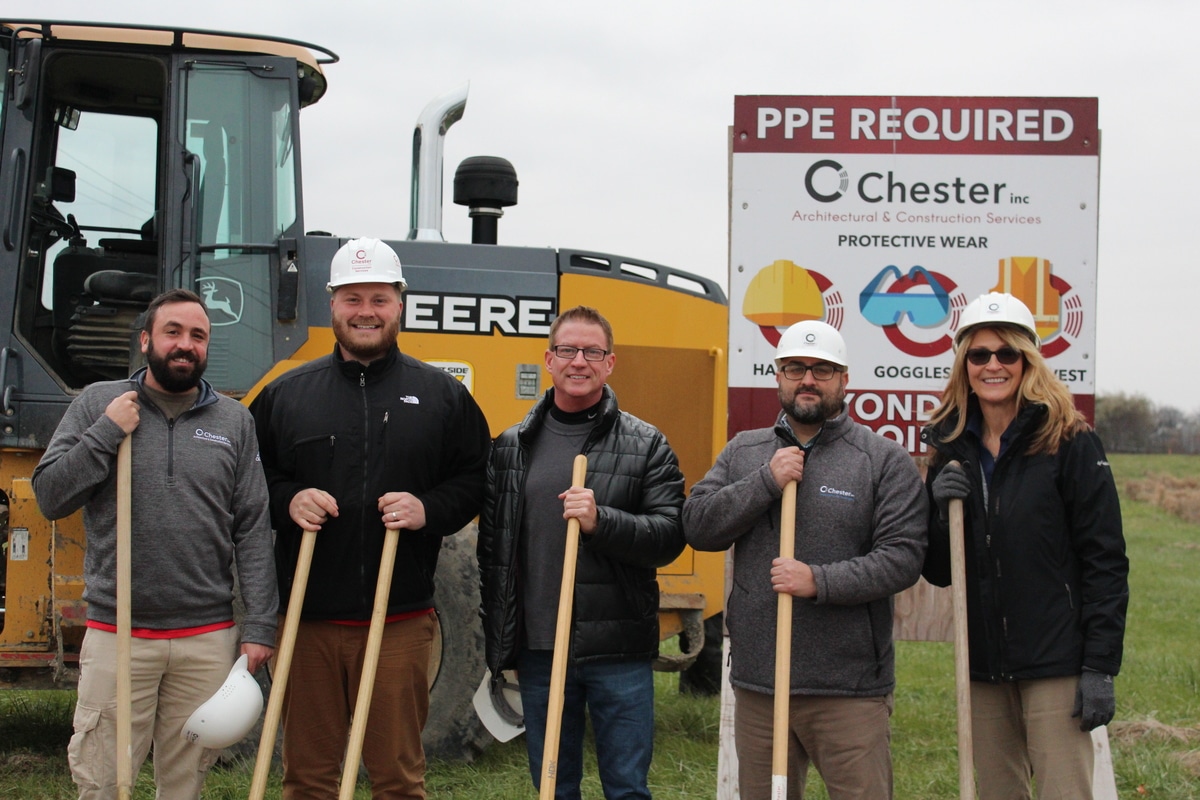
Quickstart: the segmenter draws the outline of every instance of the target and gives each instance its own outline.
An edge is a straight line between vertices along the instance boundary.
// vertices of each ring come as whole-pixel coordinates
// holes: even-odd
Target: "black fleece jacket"
[[[271,516],[276,532],[276,565],[280,589],[280,613],[286,611],[302,533],[287,511],[291,500],[300,491],[311,486],[328,492],[337,500],[339,515],[326,521],[317,536],[303,613],[303,619],[368,620],[371,615],[385,531],[376,502],[386,492],[407,490],[422,501],[427,518],[424,529],[400,532],[387,613],[392,614],[432,607],[433,581],[442,539],[462,529],[480,510],[490,437],[485,417],[463,384],[441,371],[393,349],[367,366],[342,359],[338,352],[296,368],[273,381],[252,404],[271,501]]]
[[[949,530],[932,501],[932,483],[949,460],[960,460],[972,484],[971,494],[964,503],[964,512],[970,666],[972,680],[997,682],[1077,675],[1084,667],[1114,676],[1120,670],[1128,594],[1128,568],[1117,489],[1101,442],[1092,430],[1079,433],[1061,444],[1056,455],[1026,453],[1030,441],[1046,413],[1042,405],[1024,407],[1013,424],[1015,435],[996,463],[990,485],[985,488],[979,463],[980,441],[969,429],[950,442],[944,439],[954,420],[939,429],[926,428],[921,437],[938,450],[926,478],[930,493],[930,542],[923,574],[934,585],[950,584]]]

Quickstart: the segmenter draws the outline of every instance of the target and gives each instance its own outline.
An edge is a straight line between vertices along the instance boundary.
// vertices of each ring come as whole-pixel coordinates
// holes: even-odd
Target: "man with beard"
[[[128,379],[87,386],[67,410],[31,479],[38,505],[49,519],[59,519],[82,508],[88,541],[84,567],[87,628],[81,650],[74,733],[67,748],[73,778],[81,798],[113,798],[116,794],[116,455],[122,440],[132,436],[131,503],[132,765],[135,776],[153,743],[155,780],[159,797],[199,798],[206,772],[220,754],[180,739],[187,718],[221,687],[239,650],[239,632],[233,620],[234,567],[235,562],[246,612],[240,636],[240,652],[247,655],[251,672],[273,654],[278,599],[273,564],[266,484],[257,459],[257,439],[250,413],[236,400],[217,394],[204,379],[210,328],[206,307],[195,293],[177,288],[152,300],[146,313],[140,344],[149,364]]]
[[[275,530],[277,570],[285,614],[303,531],[318,531],[283,709],[283,798],[335,798],[363,664],[386,530],[400,531],[386,613],[386,622],[362,754],[375,798],[424,798],[425,759],[420,738],[429,704],[427,674],[434,632],[433,579],[443,538],[465,527],[481,508],[490,437],[485,417],[462,382],[399,351],[397,344],[405,285],[398,257],[387,244],[371,238],[346,242],[333,257],[329,284],[331,317],[336,344],[332,353],[284,374],[267,386],[251,406],[258,428]]]
[[[683,510],[686,541],[698,550],[724,550],[735,544],[734,576],[725,616],[731,639],[731,680],[736,698],[735,737],[741,798],[763,800],[772,796],[772,749],[777,595],[786,591],[793,597],[789,722],[788,797],[803,797],[809,762],[820,772],[831,798],[892,798],[892,771],[889,742],[894,672],[892,596],[918,580],[926,547],[927,502],[918,469],[898,444],[849,419],[844,394],[848,379],[846,346],[837,329],[812,319],[791,325],[780,339],[774,363],[782,410],[773,427],[741,432],[728,443],[707,475],[694,486]],[[782,491],[792,481],[797,482],[795,558],[778,558]]]

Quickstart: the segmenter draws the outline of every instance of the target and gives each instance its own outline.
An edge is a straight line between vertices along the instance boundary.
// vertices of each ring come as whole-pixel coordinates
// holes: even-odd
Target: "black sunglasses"
[[[989,364],[993,354],[1001,365],[1013,365],[1023,358],[1019,351],[1009,346],[1005,346],[997,350],[992,350],[981,347],[968,349],[966,353],[966,359],[975,366],[983,366]]]

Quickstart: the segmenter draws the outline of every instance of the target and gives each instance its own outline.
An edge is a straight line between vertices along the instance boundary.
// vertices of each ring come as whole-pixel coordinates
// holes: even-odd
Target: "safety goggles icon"
[[[877,274],[860,293],[859,303],[862,316],[873,324],[880,326],[895,325],[906,314],[916,326],[929,327],[942,323],[948,316],[950,309],[949,293],[933,275],[919,265],[913,266],[909,271],[906,282],[913,286],[924,284],[929,287],[930,292],[888,292],[880,289],[890,275],[893,279],[893,286],[904,278],[899,268],[894,265],[888,265]]]

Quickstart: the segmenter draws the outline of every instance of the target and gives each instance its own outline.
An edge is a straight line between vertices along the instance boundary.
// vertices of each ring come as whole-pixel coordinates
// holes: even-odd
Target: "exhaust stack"
[[[469,84],[463,85],[431,101],[425,108],[418,119],[413,136],[412,178],[410,204],[410,223],[409,240],[430,241],[445,241],[442,231],[442,185],[445,135],[449,128],[461,118],[465,109]]]

